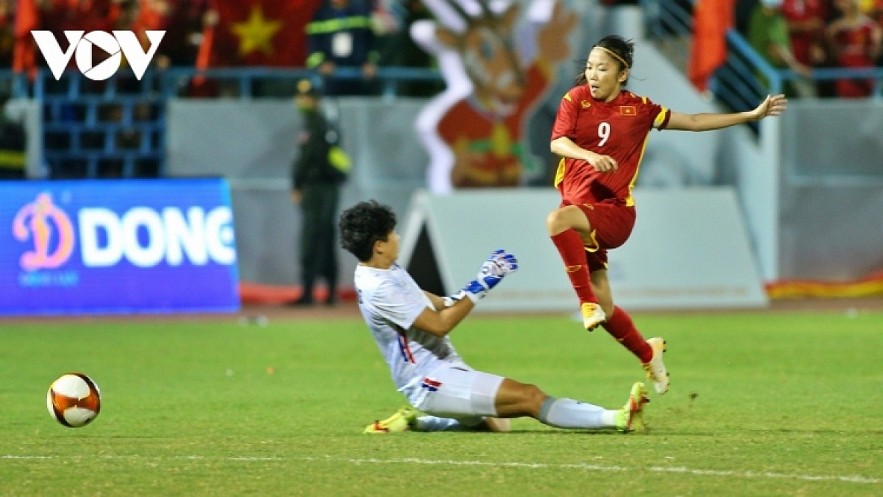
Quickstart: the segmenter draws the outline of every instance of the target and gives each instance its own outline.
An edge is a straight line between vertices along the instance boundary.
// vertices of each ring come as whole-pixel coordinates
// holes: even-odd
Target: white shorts
[[[421,394],[414,399],[414,407],[428,414],[435,416],[461,419],[468,425],[468,418],[477,418],[476,422],[487,416],[496,416],[495,399],[504,377],[470,369],[462,365],[451,365],[442,367],[423,377],[420,383]]]

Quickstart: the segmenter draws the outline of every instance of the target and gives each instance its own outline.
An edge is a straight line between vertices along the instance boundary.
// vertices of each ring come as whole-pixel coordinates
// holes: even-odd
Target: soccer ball
[[[67,427],[81,427],[91,422],[99,414],[101,402],[99,387],[92,379],[82,373],[68,373],[57,378],[51,385],[47,393],[47,407],[51,416],[61,424]]]

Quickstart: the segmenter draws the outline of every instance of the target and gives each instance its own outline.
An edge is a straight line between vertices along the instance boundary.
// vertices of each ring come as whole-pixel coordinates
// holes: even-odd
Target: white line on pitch
[[[496,467],[506,468],[543,469],[565,469],[606,472],[647,471],[658,473],[672,473],[705,476],[730,477],[751,479],[762,478],[813,481],[838,481],[862,484],[881,484],[880,479],[854,475],[811,475],[790,473],[720,470],[695,469],[681,466],[675,467],[653,466],[646,468],[581,463],[577,464],[561,464],[539,463],[439,460],[412,458],[387,459],[365,458],[306,457],[293,458],[304,461],[324,461],[345,462],[356,465],[365,464],[401,464]],[[164,457],[148,457],[136,455],[125,456],[121,455],[104,455],[101,459],[165,460],[224,460],[238,462],[285,462],[288,458],[269,456],[249,456],[209,457],[197,455]],[[1,455],[0,459],[9,460],[44,460],[77,459],[83,456]]]
[[[694,469],[683,467],[666,467],[654,466],[647,468],[636,468],[620,466],[579,463],[579,464],[559,464],[537,463],[468,461],[442,460],[430,460],[413,458],[393,459],[340,459],[329,457],[324,460],[344,461],[354,464],[408,464],[499,467],[536,469],[567,469],[608,472],[619,472],[644,470],[657,473],[677,473],[701,476],[712,476],[746,478],[766,478],[789,479],[811,481],[841,481],[850,483],[871,484],[880,484],[879,479],[854,475],[840,476],[793,474],[766,471],[762,472]],[[319,458],[305,457],[304,460],[323,460]]]

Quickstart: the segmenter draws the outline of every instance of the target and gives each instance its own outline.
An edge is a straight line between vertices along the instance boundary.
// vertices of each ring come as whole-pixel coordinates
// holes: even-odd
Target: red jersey
[[[835,35],[834,40],[837,47],[837,62],[840,67],[849,68],[867,68],[874,67],[874,61],[871,56],[873,41],[873,32],[878,28],[872,19],[861,15],[860,20],[846,29],[840,31]],[[843,97],[863,97],[870,96],[873,92],[873,80],[850,79],[836,80],[837,95]]]
[[[578,146],[596,153],[612,157],[618,162],[618,170],[614,172],[597,172],[587,161],[568,158],[561,159],[555,178],[555,187],[560,191],[564,205],[578,205],[612,199],[629,206],[635,205],[632,194],[650,131],[654,128],[663,129],[667,126],[671,113],[669,109],[653,103],[647,98],[623,90],[611,103],[593,99],[587,84],[570,89],[562,98],[552,132],[552,141],[565,135]]]
[[[814,65],[811,56],[811,46],[822,44],[824,35],[823,31],[827,12],[826,3],[822,0],[784,0],[781,6],[781,12],[789,25],[789,34],[793,55],[799,61],[808,65]],[[791,24],[807,24],[813,21],[818,22],[818,28],[811,30],[796,30],[790,29]]]

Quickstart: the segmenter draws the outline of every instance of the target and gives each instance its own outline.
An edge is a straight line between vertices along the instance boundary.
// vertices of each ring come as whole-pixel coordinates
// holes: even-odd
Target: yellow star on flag
[[[271,55],[273,51],[272,38],[282,28],[282,22],[267,19],[264,16],[260,5],[253,5],[249,17],[246,21],[238,23],[233,23],[231,31],[239,37],[240,41],[239,46],[239,54],[242,56],[259,50],[266,55]]]

